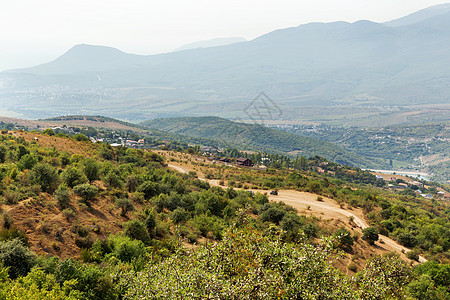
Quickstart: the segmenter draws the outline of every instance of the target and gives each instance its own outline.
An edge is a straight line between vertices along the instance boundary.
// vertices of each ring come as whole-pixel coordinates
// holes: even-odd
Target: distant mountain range
[[[128,54],[109,47],[86,45],[77,45],[52,62],[26,69],[11,70],[0,73],[0,106],[8,113],[17,113],[29,118],[69,114],[100,114],[123,119],[140,120],[159,116],[203,115],[214,114],[226,117],[240,115],[246,105],[262,91],[266,92],[283,111],[286,116],[295,116],[295,112],[306,106],[333,106],[340,105],[379,106],[437,104],[449,104],[450,98],[450,4],[433,7],[400,19],[382,24],[369,21],[322,23],[314,23],[274,31],[250,41],[235,43],[228,45],[146,56]]]
[[[206,48],[212,47],[223,46],[228,45],[240,42],[245,42],[246,40],[245,38],[241,37],[232,37],[228,38],[219,38],[195,42],[184,45],[174,50],[176,51],[193,50],[191,49]]]
[[[384,23],[385,25],[392,26],[404,26],[409,25],[423,21],[430,18],[450,12],[450,3],[444,3],[446,4],[441,4],[430,7],[401,18]]]

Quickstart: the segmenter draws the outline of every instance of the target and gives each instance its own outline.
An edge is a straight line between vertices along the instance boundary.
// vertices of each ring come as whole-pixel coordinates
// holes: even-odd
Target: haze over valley
[[[314,107],[332,107],[344,114],[348,108],[349,124],[365,125],[357,120],[364,117],[404,114],[412,116],[401,119],[400,123],[417,122],[430,122],[429,113],[435,113],[436,121],[445,120],[448,116],[450,63],[448,55],[450,48],[450,13],[448,5],[440,5],[397,20],[381,24],[369,21],[322,23],[313,23],[274,31],[249,41],[244,41],[228,45],[188,50],[156,55],[132,55],[107,46],[77,45],[52,62],[29,68],[0,72],[0,103],[4,114],[27,118],[39,118],[70,114],[87,114],[102,115],[135,121],[158,117],[193,115],[216,115],[229,118],[240,117],[246,104],[263,91],[273,99],[283,112],[282,118],[289,120],[308,119]],[[313,116],[320,122],[328,122],[326,112],[320,109]]]

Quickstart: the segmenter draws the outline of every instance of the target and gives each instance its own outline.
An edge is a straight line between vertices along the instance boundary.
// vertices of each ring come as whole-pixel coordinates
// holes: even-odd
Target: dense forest
[[[351,206],[364,208],[372,225],[359,239],[343,227],[334,232],[322,228],[317,218],[298,215],[295,209],[280,202],[269,202],[266,195],[239,189],[215,187],[200,179],[194,171],[183,174],[167,169],[165,156],[146,150],[111,146],[101,143],[92,144],[80,135],[75,137],[55,136],[49,131],[45,134],[3,130],[0,136],[0,184],[2,219],[0,237],[0,299],[184,299],[188,298],[249,299],[337,299],[403,299],[407,297],[437,299],[449,299],[449,293],[449,210],[444,203],[419,199],[408,194],[402,195],[382,190],[372,183],[370,174],[334,164],[318,158],[307,159],[303,170],[273,169],[262,171],[215,165],[208,176],[226,180],[230,185],[251,184],[262,189],[291,188],[326,195]],[[392,254],[368,258],[365,266],[348,276],[331,263],[351,251],[356,242],[372,245],[378,232],[390,235],[415,249],[410,256],[413,262],[417,254],[426,254],[430,261],[413,268]],[[314,170],[317,163],[341,173],[340,178],[317,174]]]

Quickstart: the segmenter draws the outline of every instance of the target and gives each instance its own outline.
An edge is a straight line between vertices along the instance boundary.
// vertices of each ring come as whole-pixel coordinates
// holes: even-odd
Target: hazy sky
[[[73,46],[82,43],[112,46],[126,52],[138,54],[151,54],[170,51],[184,44],[196,41],[221,37],[241,36],[249,40],[276,29],[290,27],[311,22],[352,21],[363,19],[381,22],[401,17],[416,11],[446,1],[420,0],[279,0],[274,1],[256,0],[229,0],[225,1],[205,0],[119,0],[0,0],[0,70],[31,66],[53,60]]]

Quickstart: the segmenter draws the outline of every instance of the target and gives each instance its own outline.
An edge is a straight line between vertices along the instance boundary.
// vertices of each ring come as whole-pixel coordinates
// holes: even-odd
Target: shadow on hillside
[[[107,220],[107,218],[105,214],[101,211],[91,206],[88,211],[90,214],[95,216],[104,220]]]

